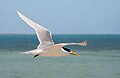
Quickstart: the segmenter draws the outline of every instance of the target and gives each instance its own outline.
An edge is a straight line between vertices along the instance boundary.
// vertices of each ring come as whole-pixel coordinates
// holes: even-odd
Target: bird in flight
[[[22,53],[28,54],[32,54],[35,56],[33,57],[42,56],[65,56],[72,55],[79,56],[79,54],[77,54],[77,53],[70,50],[70,49],[63,47],[69,45],[74,45],[87,46],[87,41],[85,41],[78,43],[62,43],[56,44],[53,42],[51,32],[46,28],[34,22],[28,18],[26,17],[18,11],[17,12],[18,14],[21,19],[34,29],[37,35],[39,41],[39,45],[38,45],[37,49],[25,52]]]

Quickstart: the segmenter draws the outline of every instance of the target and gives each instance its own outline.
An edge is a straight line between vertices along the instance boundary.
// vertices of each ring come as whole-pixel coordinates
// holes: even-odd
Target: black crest
[[[63,47],[61,48],[68,52],[72,51],[71,50],[67,48]]]

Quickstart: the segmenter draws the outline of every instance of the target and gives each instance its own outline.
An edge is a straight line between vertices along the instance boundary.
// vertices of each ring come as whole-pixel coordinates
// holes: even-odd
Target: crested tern
[[[56,44],[53,42],[51,32],[46,28],[34,22],[22,14],[18,11],[17,12],[17,13],[21,19],[25,22],[35,30],[39,41],[39,43],[38,47],[34,50],[29,51],[25,52],[22,53],[28,54],[32,54],[35,56],[33,57],[42,56],[63,56],[74,55],[79,56],[79,54],[77,54],[77,53],[70,50],[70,49],[63,47],[69,45],[74,45],[87,46],[87,41],[80,42],[78,43],[62,43]]]

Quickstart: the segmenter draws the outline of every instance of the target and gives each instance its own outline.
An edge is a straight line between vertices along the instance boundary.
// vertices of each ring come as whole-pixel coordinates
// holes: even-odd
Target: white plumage
[[[61,56],[74,55],[78,55],[76,56],[80,55],[76,53],[71,51],[70,52],[66,51],[67,49],[62,48],[67,45],[78,45],[85,46],[88,44],[86,43],[88,42],[84,41],[80,43],[65,43],[55,44],[52,39],[51,32],[47,29],[40,25],[34,22],[28,18],[24,16],[24,15],[17,11],[18,14],[20,18],[24,21],[36,31],[37,36],[40,43],[37,48],[37,49],[26,52],[23,53],[30,54],[34,54],[35,56],[33,57],[40,56]]]

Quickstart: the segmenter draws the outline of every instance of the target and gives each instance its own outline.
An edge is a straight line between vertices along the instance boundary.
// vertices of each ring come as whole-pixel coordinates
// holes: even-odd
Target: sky
[[[120,34],[120,0],[0,0],[0,34],[33,34],[35,33],[33,29],[30,27],[24,22],[19,18],[16,12],[17,11],[21,12],[23,14],[27,17],[34,21],[50,30],[53,34]]]

